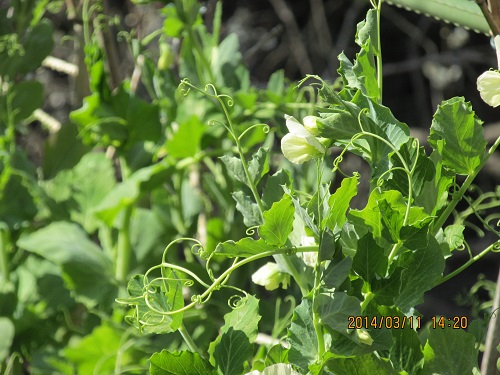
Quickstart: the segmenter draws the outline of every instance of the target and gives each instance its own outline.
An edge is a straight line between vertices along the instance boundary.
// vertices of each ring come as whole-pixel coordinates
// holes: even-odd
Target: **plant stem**
[[[500,319],[497,313],[500,306],[500,270],[499,272],[496,287],[495,295],[492,310],[493,312],[489,323],[485,346],[485,349],[481,365],[481,373],[485,375],[491,375],[498,374],[497,365],[499,354],[496,348],[500,340]]]
[[[315,270],[314,290],[313,297],[313,307],[312,311],[313,317],[313,323],[317,338],[318,350],[318,355],[317,362],[320,362],[326,350],[323,330],[323,326],[321,322],[319,314],[314,310],[314,300],[318,297],[320,293],[321,271],[320,258],[318,253],[318,258]]]
[[[382,103],[383,89],[383,81],[382,58],[381,39],[380,32],[380,28],[381,22],[380,18],[381,16],[381,12],[382,0],[379,0],[376,7],[377,17],[377,49],[375,53],[377,64],[377,81],[379,89],[379,103]]]
[[[7,230],[2,228],[0,231],[0,282],[5,283],[9,281],[9,262],[7,246],[8,242],[8,234]]]
[[[500,137],[498,137],[494,144],[490,148],[480,164],[473,173],[468,176],[462,186],[459,190],[454,196],[451,201],[447,206],[444,212],[439,216],[437,220],[434,224],[431,234],[435,236],[444,223],[453,211],[458,203],[462,198],[469,187],[475,178],[482,169],[489,158],[500,144]]]
[[[478,260],[480,259],[484,256],[489,252],[493,250],[499,251],[500,249],[500,240],[496,242],[489,246],[479,254],[472,258],[460,267],[454,271],[447,275],[442,277],[439,281],[436,282],[434,286],[440,285],[441,284],[447,281],[455,276],[460,273]]]
[[[133,205],[129,205],[124,209],[123,216],[123,221],[121,229],[119,234],[117,247],[116,270],[116,279],[121,283],[125,282],[129,271],[130,265],[131,253],[130,230],[130,225],[132,213],[134,208]]]
[[[198,354],[202,357],[204,357],[202,352],[195,343],[188,331],[186,329],[183,323],[182,323],[178,330],[186,343],[191,351]]]

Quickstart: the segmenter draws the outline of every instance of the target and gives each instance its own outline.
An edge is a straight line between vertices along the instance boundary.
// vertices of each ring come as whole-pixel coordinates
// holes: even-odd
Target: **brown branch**
[[[480,8],[491,30],[494,35],[500,35],[500,28],[494,18],[486,2],[486,0],[476,0],[476,2]]]
[[[293,14],[287,3],[283,0],[270,0],[270,2],[278,16],[285,26],[289,36],[291,51],[301,72],[302,75],[313,74],[313,67],[308,55],[307,50],[301,38],[300,31]]]

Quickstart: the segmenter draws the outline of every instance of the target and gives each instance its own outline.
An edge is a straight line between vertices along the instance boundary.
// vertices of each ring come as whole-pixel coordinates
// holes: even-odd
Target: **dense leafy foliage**
[[[500,251],[499,239],[457,270],[445,275],[445,259],[468,246],[464,234],[464,221],[472,212],[450,219],[479,172],[500,143],[499,138],[488,150],[480,121],[464,97],[444,100],[434,115],[429,134],[430,154],[383,103],[379,0],[357,27],[356,42],[361,50],[352,61],[342,52],[336,85],[310,75],[297,85],[288,85],[281,71],[274,73],[265,89],[252,86],[234,34],[220,40],[221,4],[217,5],[211,33],[203,24],[196,0],[166,1],[164,28],[140,40],[124,32],[141,79],[142,94],[134,77],[115,83],[109,73],[109,51],[98,41],[110,20],[98,5],[85,1],[82,11],[84,51],[90,91],[65,124],[45,141],[43,162],[36,168],[15,139],[42,103],[43,86],[30,75],[52,51],[52,25],[42,17],[47,1],[13,2],[11,13],[0,11],[0,371],[19,373],[24,365],[33,374],[151,373],[157,375],[238,374],[478,374],[477,361],[487,322],[471,322],[469,331],[446,324],[424,325],[416,308],[426,292],[453,277],[490,251]],[[369,165],[369,173],[343,173],[343,160],[347,152],[359,156]],[[250,281],[272,290],[292,284],[289,294],[278,290],[271,303]],[[158,40],[160,56],[154,56],[151,44]],[[173,38],[180,45],[177,57],[171,47]],[[313,174],[292,163],[308,163]],[[486,220],[480,219],[498,238],[499,234]],[[368,186],[369,194],[364,198],[361,184]],[[282,138],[282,152],[276,148],[277,138]],[[281,302],[292,304],[286,312]]]

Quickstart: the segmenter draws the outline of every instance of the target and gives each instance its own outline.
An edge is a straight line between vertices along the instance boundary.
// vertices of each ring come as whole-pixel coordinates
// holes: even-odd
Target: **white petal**
[[[299,375],[301,374],[293,370],[292,366],[289,364],[280,363],[267,367],[266,367],[262,373],[262,375]]]
[[[500,35],[496,35],[498,36],[495,36],[494,40],[497,56],[497,61],[499,70],[500,68]]]
[[[488,104],[494,107],[500,106],[500,72],[494,71],[487,71],[478,77],[477,83],[477,87],[480,93],[482,99]]]
[[[286,125],[290,133],[304,138],[312,136],[312,134],[308,132],[302,124],[296,120],[293,116],[285,115],[286,123]]]
[[[308,142],[305,138],[297,136],[293,134],[289,133],[284,136],[281,141],[281,145],[282,151],[285,157],[293,163],[297,164],[301,164],[311,159],[320,155],[320,154],[316,148],[308,143]]]

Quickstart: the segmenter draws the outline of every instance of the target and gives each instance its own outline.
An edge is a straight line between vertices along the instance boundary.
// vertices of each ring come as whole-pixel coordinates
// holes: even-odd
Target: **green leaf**
[[[458,174],[470,175],[474,172],[481,162],[485,153],[486,143],[483,134],[482,122],[475,115],[469,102],[465,102],[463,97],[460,98],[456,97],[448,100],[438,107],[433,119],[429,140],[430,145],[439,152],[443,160],[443,165]]]
[[[200,149],[201,140],[206,127],[197,116],[193,115],[186,121],[180,123],[178,128],[171,139],[166,142],[166,147],[169,154],[176,158],[182,158],[193,157]]]
[[[248,338],[243,331],[235,330],[233,328],[229,328],[229,330],[223,334],[215,348],[213,353],[213,357],[222,374],[233,375],[239,375],[243,373],[244,366],[244,362],[252,356],[252,346]]]
[[[5,94],[0,96],[0,110],[5,115],[0,115],[0,129],[7,127],[7,114],[11,112],[12,114],[12,120],[16,126],[17,125],[30,116],[34,111],[42,106],[43,102],[43,86],[40,82],[34,81],[24,81],[11,85]]]
[[[389,358],[395,368],[399,371],[405,371],[410,375],[416,375],[422,366],[423,352],[418,333],[410,327],[410,323],[406,322],[405,326],[391,329],[391,331],[394,342],[389,351]],[[394,317],[399,317],[402,323],[404,316],[398,309],[385,306],[381,306],[377,309],[383,316],[394,321]],[[411,319],[411,316],[406,319]]]
[[[463,225],[455,224],[446,227],[444,231],[445,237],[451,251],[452,250],[459,249],[459,250],[463,249],[462,247],[464,244],[464,237],[463,232],[465,228]]]
[[[423,296],[424,292],[433,288],[435,282],[443,273],[445,264],[443,256],[439,245],[433,236],[429,236],[427,245],[412,252],[403,254],[400,264],[405,268],[401,275],[401,286],[399,294],[394,301],[395,305],[399,307],[404,312],[409,311],[409,309],[423,301]]]
[[[475,344],[475,340],[474,336],[460,329],[454,329],[447,327],[443,329],[439,328],[430,330],[427,342],[424,348],[424,366],[422,371],[418,375],[449,374],[465,375],[472,373],[473,368],[477,366],[478,351]]]
[[[35,204],[34,198],[31,193],[28,183],[21,175],[9,170],[4,170],[0,175],[1,178],[4,173],[9,173],[8,179],[2,191],[0,191],[0,222],[6,223],[11,228],[18,228],[24,223],[32,220],[35,216],[37,212],[37,208]]]
[[[97,228],[97,223],[93,211],[113,188],[115,184],[115,173],[110,159],[106,158],[105,153],[90,153],[82,157],[80,161],[71,171],[71,181],[72,197],[78,205],[78,210],[71,210],[71,218],[76,222],[81,224],[88,233],[94,232]],[[91,179],[87,176],[92,175]]]
[[[9,354],[10,350],[14,337],[15,333],[15,329],[14,325],[11,320],[5,317],[0,317],[0,332],[3,332],[0,336],[0,363],[6,359]]]
[[[249,257],[263,252],[272,250],[277,249],[265,243],[262,239],[256,240],[250,237],[246,237],[236,242],[230,240],[222,243],[218,244],[215,250],[216,253],[226,256],[230,258],[235,257]]]
[[[94,210],[96,216],[105,222],[109,226],[113,226],[118,215],[124,208],[135,203],[143,191],[151,190],[164,182],[171,172],[171,166],[163,163],[158,163],[140,169],[132,174],[124,181],[118,184],[105,196]]]
[[[251,343],[255,340],[258,330],[258,323],[261,318],[258,312],[258,300],[249,294],[248,296],[240,300],[237,307],[232,311],[224,316],[225,323],[221,330],[222,335],[217,338],[210,346],[209,351],[211,358],[223,374],[231,374],[238,375],[243,372],[243,364],[252,354],[252,347]]]
[[[343,292],[337,291],[330,296],[324,295],[319,295],[315,300],[315,309],[318,313],[323,324],[324,324],[333,330],[344,335],[348,335],[348,320],[349,316],[361,316],[361,311],[360,302],[357,298],[350,296]]]
[[[291,187],[291,178],[289,172],[286,170],[279,169],[274,175],[268,177],[263,191],[262,200],[266,207],[270,208],[274,202],[278,202],[283,196],[283,185],[290,189]]]
[[[292,199],[293,204],[295,208],[295,211],[299,217],[304,223],[306,227],[312,230],[315,235],[319,238],[320,237],[320,233],[319,229],[315,223],[314,223],[313,219],[309,214],[306,208],[302,207],[300,203],[299,199],[291,195],[291,192],[289,188],[285,187],[284,186],[285,193],[290,195]]]
[[[297,366],[305,373],[307,370],[309,365],[315,362],[318,354],[317,341],[317,337],[312,318],[312,307],[311,303],[308,299],[303,298],[301,303],[294,311],[291,324],[288,333],[288,340],[290,344],[290,348],[288,352],[288,357],[289,361]]]
[[[101,325],[94,329],[91,334],[84,337],[79,341],[72,344],[64,351],[65,356],[68,360],[76,365],[80,374],[90,374],[98,372],[101,373],[112,373],[116,364],[118,354],[122,345],[122,338],[123,332],[109,325]],[[118,364],[122,366],[129,364],[133,364],[130,357],[125,355],[119,357],[124,361]]]
[[[370,282],[375,279],[384,277],[388,266],[388,258],[384,254],[385,250],[377,244],[370,233],[367,233],[357,241],[357,252],[353,259],[352,266],[353,270],[365,280],[365,281]]]
[[[225,324],[221,329],[221,333],[228,332],[230,328],[244,332],[248,339],[252,342],[256,339],[258,332],[258,323],[262,317],[258,314],[259,308],[259,300],[250,294],[238,301],[237,307],[233,309],[230,313],[224,315]]]
[[[185,351],[180,352],[176,351],[173,353],[163,349],[160,353],[156,353],[151,357],[150,374],[153,375],[216,375],[217,373],[215,369],[210,365],[211,364],[196,353]]]
[[[145,333],[165,334],[176,331],[182,323],[183,314],[179,313],[168,315],[161,314],[152,310],[150,306],[157,310],[166,312],[181,309],[184,305],[184,300],[182,294],[182,285],[181,281],[177,281],[178,275],[171,272],[165,272],[165,278],[170,278],[165,282],[157,280],[150,283],[146,280],[147,285],[144,285],[144,275],[135,275],[128,283],[127,290],[130,298],[117,299],[117,302],[132,306],[134,309],[133,316],[126,316],[126,321],[138,329]],[[146,297],[149,299],[146,303]]]
[[[16,244],[21,248],[41,256],[61,267],[67,288],[75,292],[77,299],[90,307],[100,304],[105,307],[111,304],[116,295],[116,286],[113,280],[113,266],[111,261],[102,251],[99,247],[92,242],[78,225],[65,222],[55,222],[30,234],[22,236]]]
[[[249,227],[257,226],[261,224],[261,215],[260,210],[257,204],[253,202],[249,196],[245,195],[245,193],[241,191],[238,191],[231,194],[236,203],[236,209],[242,213],[245,225]]]
[[[349,274],[352,266],[353,261],[351,257],[347,256],[337,263],[334,263],[334,261],[330,262],[324,273],[322,280],[327,288],[333,289],[333,288],[337,289],[345,281]]]
[[[291,197],[285,194],[281,200],[273,204],[270,210],[263,212],[264,224],[259,227],[259,235],[266,243],[272,246],[281,247],[286,243],[288,236],[292,231],[293,227],[294,213],[294,208]]]
[[[265,363],[266,366],[270,366],[274,364],[283,363],[287,363],[289,362],[288,357],[289,349],[285,349],[281,344],[276,344],[270,348],[266,356]]]
[[[395,375],[400,374],[391,365],[373,354],[365,354],[367,355],[358,356],[351,358],[333,358],[327,361],[327,368],[331,370],[337,375]]]
[[[230,171],[236,180],[241,182],[248,186],[248,183],[246,175],[244,169],[242,161],[237,157],[226,155],[222,155],[224,156],[220,157],[221,160],[229,171]]]
[[[359,183],[358,176],[354,176],[352,177],[343,179],[341,185],[329,199],[330,212],[329,216],[325,219],[324,224],[333,231],[339,231],[342,227],[346,220],[346,213],[349,208],[351,199],[357,195],[357,184]]]
[[[82,141],[78,136],[78,130],[74,124],[69,123],[62,126],[58,132],[50,135],[45,142],[44,147],[42,164],[43,176],[46,179],[50,179],[56,176],[60,171],[74,167],[82,157],[85,154],[90,151],[89,147],[83,145]]]
[[[22,37],[21,42],[21,49],[17,49],[14,53],[11,48],[3,49],[0,53],[0,76],[8,76],[11,81],[15,81],[16,75],[29,73],[40,67],[42,62],[50,53],[53,47],[53,28],[47,19],[45,19],[34,27],[29,29]]]
[[[248,164],[248,170],[252,180],[256,187],[261,179],[269,170],[269,162],[268,157],[269,153],[267,149],[261,147],[252,157],[252,160]]]

